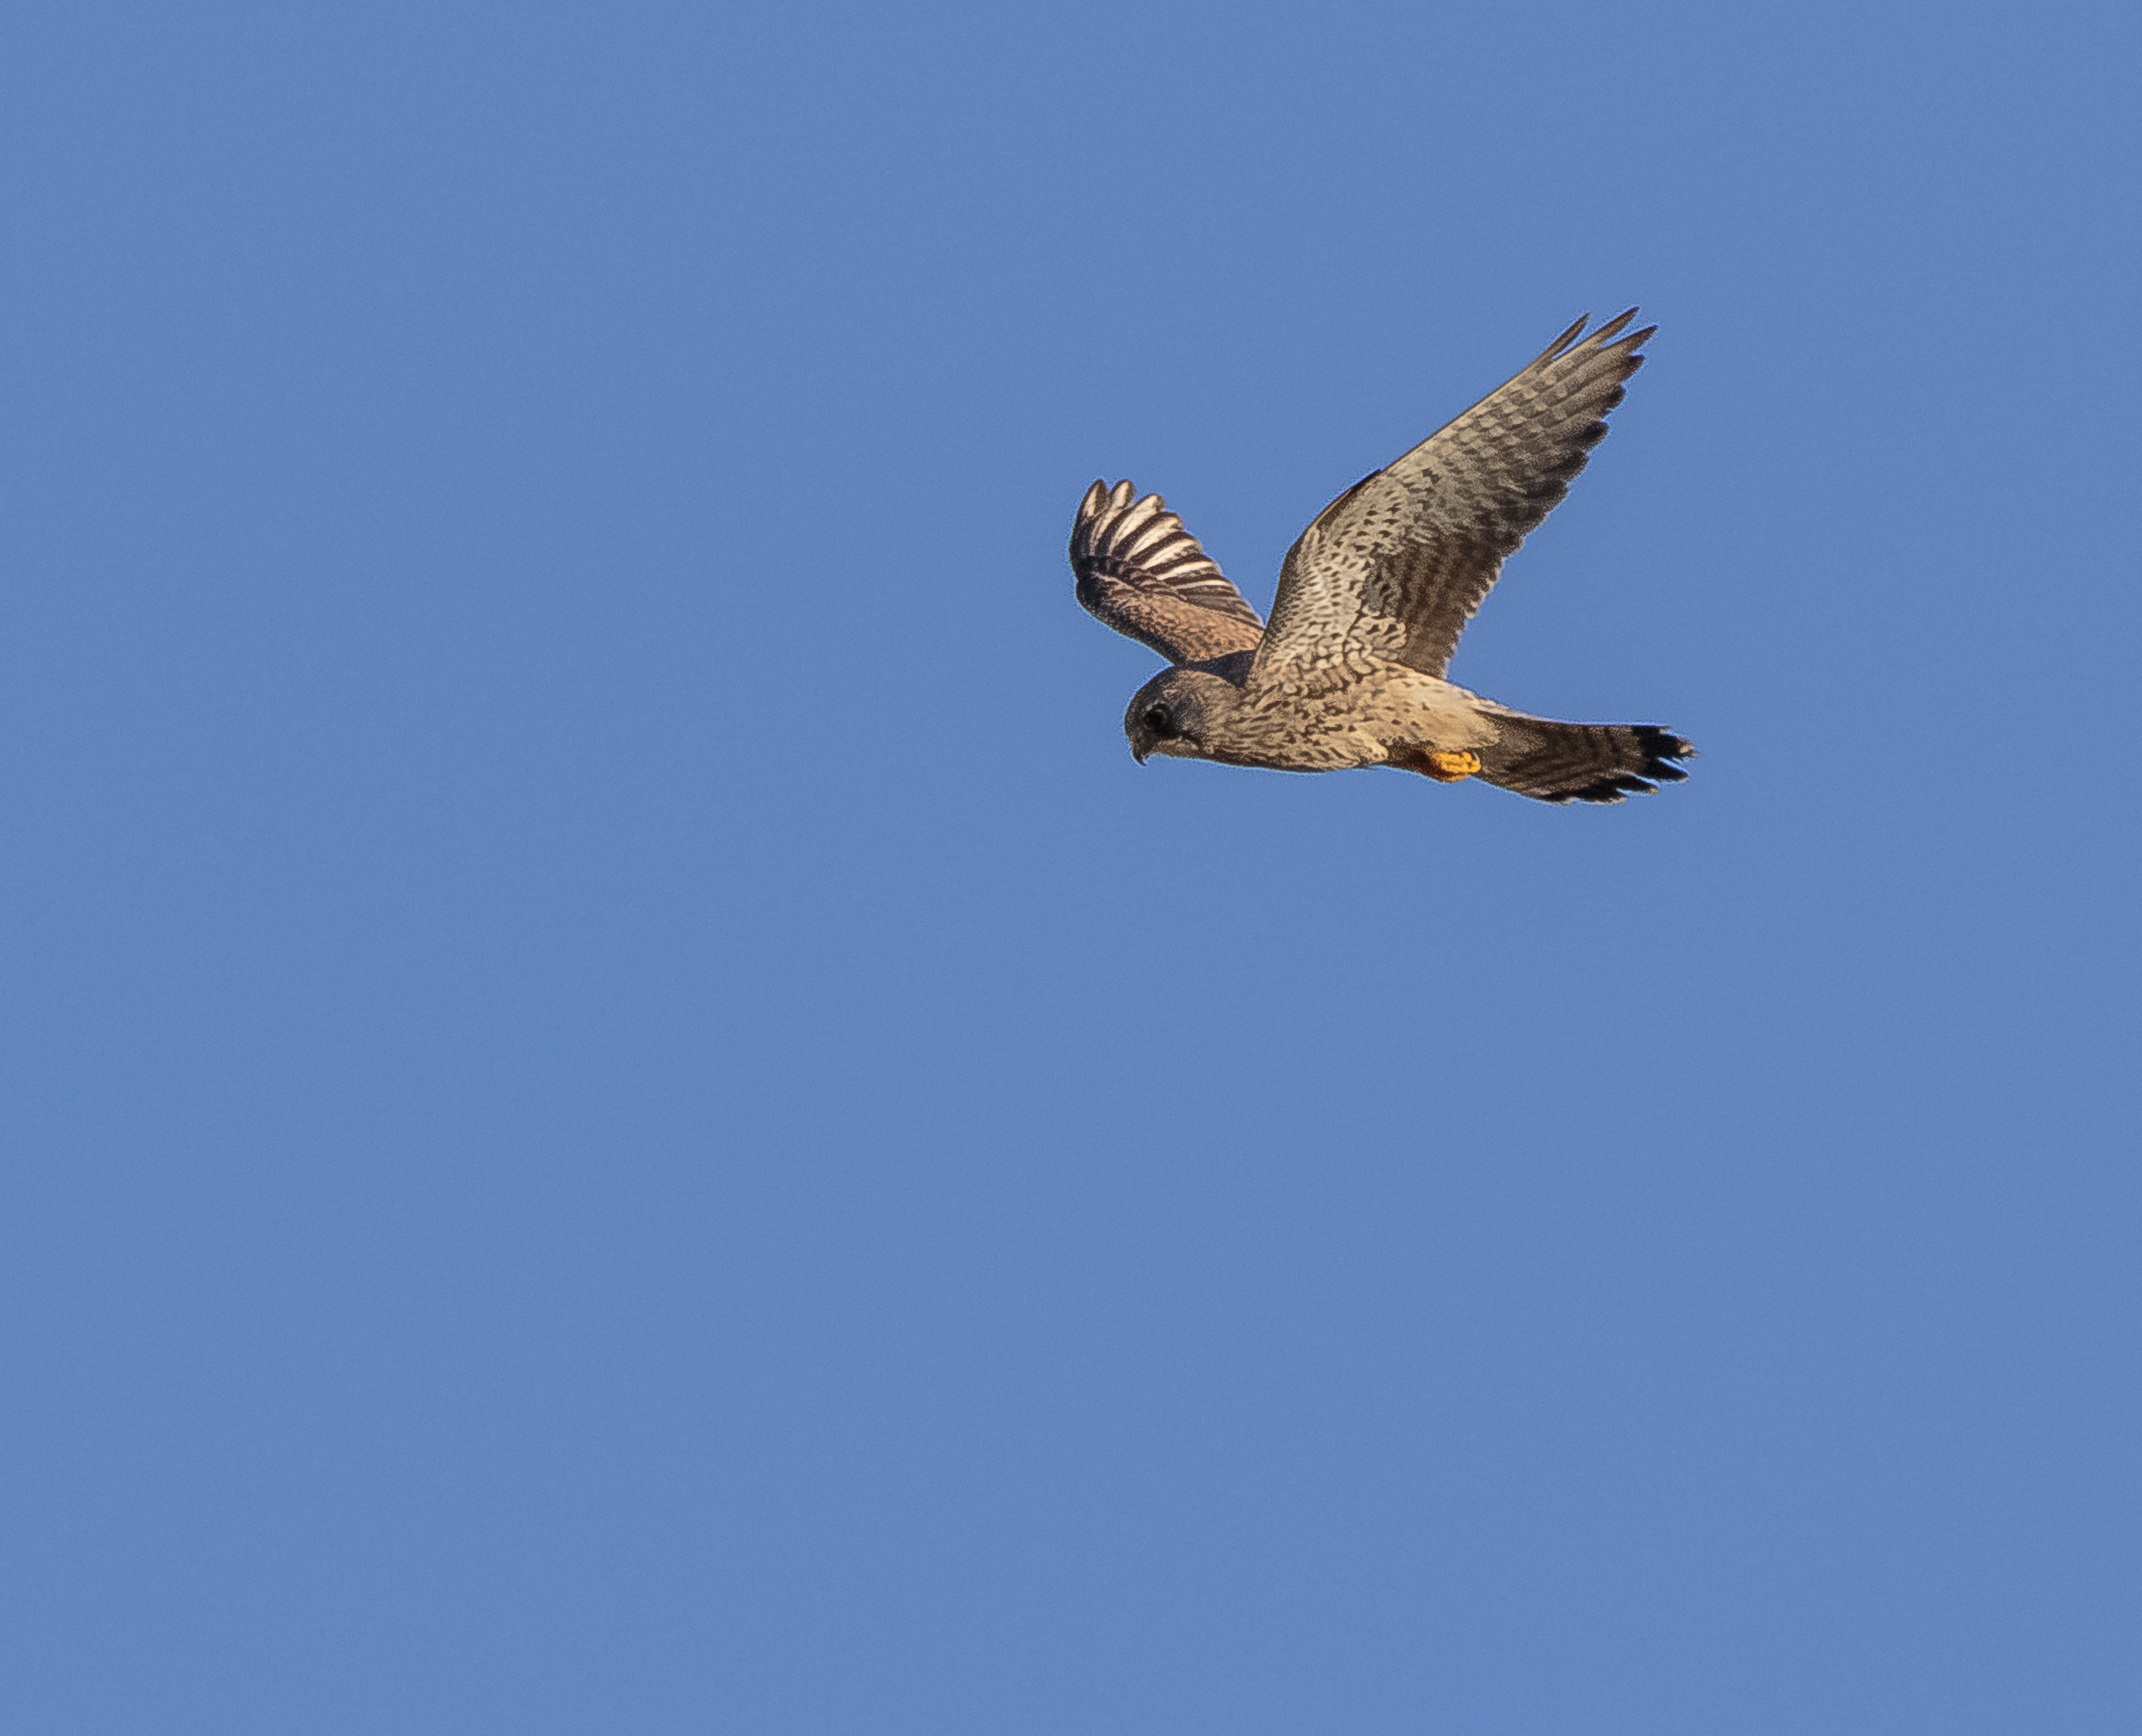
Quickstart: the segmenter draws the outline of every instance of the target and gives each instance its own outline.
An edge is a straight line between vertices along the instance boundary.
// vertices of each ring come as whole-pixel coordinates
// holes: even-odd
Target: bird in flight
[[[1522,372],[1412,450],[1341,494],[1303,532],[1285,559],[1269,624],[1265,623],[1157,494],[1138,497],[1131,482],[1093,483],[1079,507],[1069,547],[1079,601],[1103,622],[1167,655],[1172,666],[1139,690],[1126,713],[1124,730],[1141,764],[1151,753],[1300,772],[1389,764],[1448,783],[1473,777],[1541,801],[1613,803],[1684,777],[1691,744],[1658,725],[1570,724],[1513,710],[1444,679],[1460,635],[1510,555],[1561,498],[1599,440],[1655,326],[1622,336],[1633,309],[1587,334],[1581,318]]]

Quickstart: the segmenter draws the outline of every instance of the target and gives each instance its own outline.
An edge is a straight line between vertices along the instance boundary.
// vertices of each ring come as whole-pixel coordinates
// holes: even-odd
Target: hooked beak
[[[1133,750],[1134,759],[1142,766],[1145,762],[1151,749],[1147,747],[1142,747],[1133,743]]]

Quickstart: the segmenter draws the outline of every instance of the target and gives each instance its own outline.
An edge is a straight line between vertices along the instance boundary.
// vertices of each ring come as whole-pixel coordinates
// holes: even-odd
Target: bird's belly
[[[1313,695],[1278,694],[1237,714],[1226,740],[1207,745],[1209,757],[1238,764],[1304,772],[1381,765],[1409,751],[1458,750],[1479,746],[1491,738],[1473,696],[1459,687],[1393,665],[1330,692]]]
[[[1494,733],[1476,695],[1452,684],[1409,671],[1403,678],[1392,680],[1377,696],[1371,729],[1387,749],[1411,749],[1426,751],[1459,750],[1478,747],[1493,740]]]

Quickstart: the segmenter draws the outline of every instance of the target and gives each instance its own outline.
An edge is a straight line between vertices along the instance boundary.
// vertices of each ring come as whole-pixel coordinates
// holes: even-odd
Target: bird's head
[[[1176,666],[1163,672],[1142,688],[1129,703],[1123,725],[1134,755],[1141,764],[1153,753],[1178,757],[1210,758],[1215,724],[1241,691],[1220,676],[1202,670]]]

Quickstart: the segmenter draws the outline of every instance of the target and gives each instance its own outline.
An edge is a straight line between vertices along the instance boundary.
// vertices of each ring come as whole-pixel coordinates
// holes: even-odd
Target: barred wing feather
[[[1080,603],[1108,626],[1153,648],[1177,665],[1205,661],[1256,648],[1263,635],[1263,621],[1157,493],[1138,498],[1128,480],[1108,488],[1098,479],[1087,492],[1075,522],[1069,549]]]
[[[1633,309],[1586,335],[1582,318],[1514,378],[1399,459],[1343,493],[1303,532],[1286,559],[1273,611],[1251,680],[1321,687],[1340,685],[1363,655],[1398,661],[1430,676],[1443,677],[1464,627],[1497,578],[1503,562],[1562,498],[1607,428],[1604,418],[1625,397],[1624,383],[1643,362],[1636,352],[1656,327],[1618,337],[1636,314]]]

